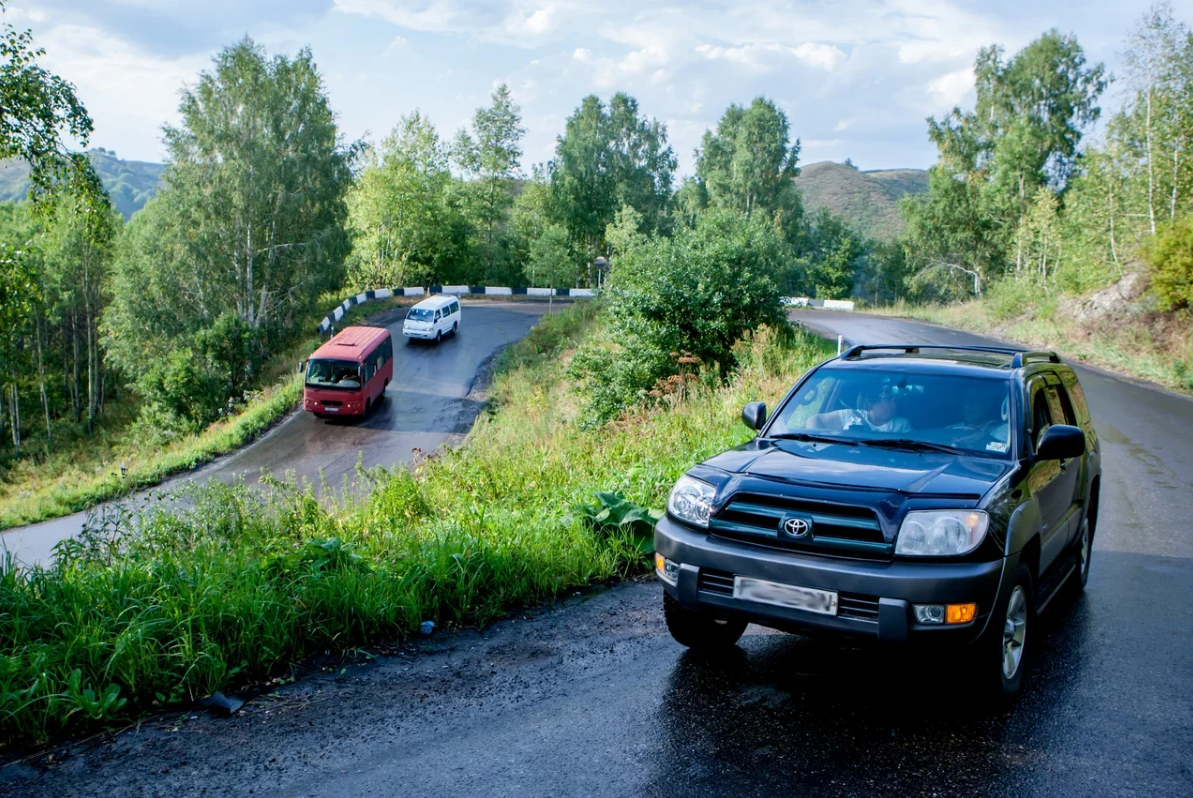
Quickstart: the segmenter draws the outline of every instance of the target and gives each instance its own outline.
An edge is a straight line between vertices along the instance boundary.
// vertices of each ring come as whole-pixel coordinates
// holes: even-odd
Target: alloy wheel
[[[1028,610],[1026,593],[1021,585],[1016,585],[1009,600],[1004,624],[1002,654],[1002,674],[1008,680],[1013,679],[1021,666],[1025,639]]]

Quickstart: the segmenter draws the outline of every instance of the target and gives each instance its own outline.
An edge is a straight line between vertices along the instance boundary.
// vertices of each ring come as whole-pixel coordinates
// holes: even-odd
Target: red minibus
[[[393,375],[393,346],[389,329],[374,327],[347,327],[315,351],[305,365],[304,409],[322,418],[334,415],[364,415],[380,401]]]

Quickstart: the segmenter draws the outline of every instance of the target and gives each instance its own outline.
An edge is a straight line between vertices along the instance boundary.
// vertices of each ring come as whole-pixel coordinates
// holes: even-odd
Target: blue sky
[[[1052,26],[1077,34],[1091,60],[1116,68],[1125,35],[1148,4],[1105,0],[959,2],[946,0],[809,0],[805,2],[628,0],[31,0],[13,0],[5,21],[31,29],[47,53],[44,64],[74,83],[97,124],[92,143],[137,160],[162,160],[161,125],[177,120],[178,89],[194,81],[220,47],[248,34],[274,52],[291,52],[310,44],[346,137],[380,140],[403,114],[418,108],[431,117],[445,139],[466,122],[498,82],[508,82],[522,108],[526,128],[524,166],[549,159],[565,120],[586,93],[631,92],[645,112],[666,122],[683,173],[691,173],[698,139],[729,105],[765,93],[785,109],[803,146],[802,163],[850,158],[861,168],[928,167],[936,156],[925,135],[924,119],[973,102],[971,64],[979,46],[997,41],[1013,52]],[[1193,23],[1193,0],[1174,2],[1178,18]],[[1103,107],[1117,103],[1114,88]]]

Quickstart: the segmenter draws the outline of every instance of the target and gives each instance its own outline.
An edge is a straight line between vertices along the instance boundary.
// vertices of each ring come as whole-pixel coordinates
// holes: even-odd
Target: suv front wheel
[[[977,672],[982,674],[991,695],[995,700],[1009,700],[1018,695],[1025,684],[1037,633],[1035,626],[1035,595],[1030,570],[1022,563],[1016,571],[1013,586],[1009,594],[996,608],[976,652],[979,659]]]
[[[675,640],[681,644],[695,650],[710,651],[729,648],[736,644],[744,632],[747,625],[747,621],[718,619],[705,614],[684,609],[670,594],[664,592],[664,614],[668,629]]]

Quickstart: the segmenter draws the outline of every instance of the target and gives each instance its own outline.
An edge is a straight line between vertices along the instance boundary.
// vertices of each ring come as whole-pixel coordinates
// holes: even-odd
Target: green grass
[[[148,444],[137,435],[134,397],[127,389],[123,401],[110,402],[94,436],[87,436],[77,430],[69,437],[58,435],[51,455],[24,456],[9,466],[0,482],[0,530],[79,512],[160,482],[246,445],[292,409],[301,398],[302,386],[294,367],[320,343],[320,336],[310,332],[268,362],[262,377],[263,388],[251,394],[236,413],[213,424],[194,435],[183,435],[162,444]],[[353,307],[338,327],[406,301],[397,299]],[[41,445],[36,437],[26,441],[25,452],[37,452]],[[319,306],[334,306],[334,299]]]
[[[913,305],[902,303],[890,307],[867,309],[868,312],[922,319],[946,326],[992,335],[1030,348],[1056,350],[1068,359],[1087,363],[1131,376],[1149,380],[1176,390],[1193,392],[1193,329],[1187,317],[1171,314],[1097,325],[1082,325],[1056,311],[1057,301],[1020,303],[1011,308],[996,297],[950,305]]]
[[[764,331],[738,347],[741,367],[728,384],[706,378],[597,430],[578,430],[579,404],[563,372],[568,355],[597,322],[595,302],[544,319],[527,338],[507,350],[494,375],[491,409],[481,415],[462,448],[421,459],[412,469],[372,470],[372,488],[359,495],[321,504],[311,486],[276,483],[269,492],[218,484],[194,491],[195,510],[177,515],[141,510],[141,535],[123,536],[132,519],[123,517],[63,551],[52,570],[6,573],[0,584],[0,745],[27,745],[129,721],[153,708],[243,686],[311,653],[399,640],[430,618],[442,627],[485,623],[509,610],[591,582],[641,570],[645,563],[634,533],[590,525],[585,510],[597,491],[616,491],[642,506],[660,508],[673,481],[694,462],[749,438],[737,415],[748,399],[776,401],[806,367],[829,354],[824,340],[793,331]]]

